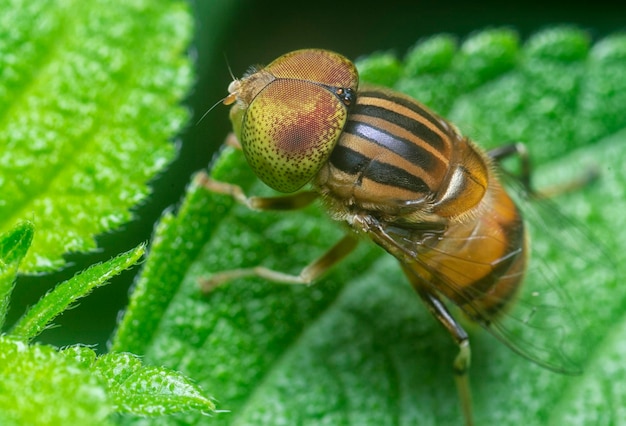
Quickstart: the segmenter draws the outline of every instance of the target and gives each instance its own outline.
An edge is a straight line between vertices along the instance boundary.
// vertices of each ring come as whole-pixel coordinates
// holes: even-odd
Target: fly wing
[[[585,319],[576,308],[578,300],[598,285],[598,280],[607,279],[598,275],[615,272],[615,260],[599,239],[594,237],[590,230],[577,220],[561,211],[554,198],[546,198],[539,194],[530,194],[518,178],[502,170],[501,180],[521,212],[530,236],[530,262],[519,302],[514,305],[511,313],[498,324],[501,334],[510,330],[523,335],[525,341],[539,337],[542,347],[550,346],[550,332],[546,333],[542,329],[559,330],[557,345],[551,344],[564,361],[561,369],[558,365],[545,365],[554,370],[564,372],[580,372],[576,365],[586,357],[582,331],[585,326]],[[516,316],[523,319],[529,315],[534,316],[526,322],[532,327],[514,326]],[[562,191],[557,191],[554,196],[580,187],[588,179],[582,179],[570,188],[564,186]],[[580,360],[575,363],[568,363],[568,358]],[[540,345],[533,341],[535,347]]]
[[[425,234],[423,230],[395,224],[379,223],[373,232],[377,234],[375,240],[403,263],[411,281],[432,294],[447,295],[447,299],[457,306],[469,319],[477,323],[516,352],[540,365],[557,372],[575,374],[580,372],[579,361],[582,356],[581,337],[575,311],[566,291],[567,283],[562,277],[571,276],[561,265],[548,262],[547,251],[556,250],[563,247],[557,241],[546,237],[546,224],[542,214],[535,213],[529,215],[530,222],[524,223],[532,234],[542,232],[542,238],[535,244],[531,242],[530,253],[523,282],[517,293],[514,301],[502,300],[503,309],[495,314],[478,301],[486,297],[494,298],[491,289],[483,289],[466,284],[476,275],[468,268],[474,268],[497,270],[499,263],[507,259],[496,259],[488,264],[477,262],[470,251],[446,252],[429,242],[433,238],[446,238],[443,234]],[[475,233],[465,238],[469,241],[488,243],[494,236],[486,233]],[[570,238],[577,238],[581,236],[579,231],[574,231]],[[585,274],[576,274],[577,279]],[[501,275],[501,279],[512,278]],[[557,214],[554,209],[549,214]],[[437,256],[432,256],[434,250]]]

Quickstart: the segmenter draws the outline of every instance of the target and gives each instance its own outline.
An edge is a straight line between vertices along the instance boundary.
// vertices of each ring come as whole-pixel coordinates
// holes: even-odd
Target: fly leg
[[[228,146],[236,149],[240,151],[242,151],[243,150],[241,145],[238,139],[234,133],[235,132],[229,132],[221,146],[225,147]]]
[[[205,173],[200,173],[197,177],[197,183],[209,191],[212,192],[231,196],[235,200],[253,210],[296,210],[306,207],[318,198],[318,193],[314,191],[303,191],[293,194],[285,196],[267,197],[248,197],[240,186],[233,184],[214,180]]]
[[[358,244],[357,238],[351,234],[346,234],[343,238],[320,257],[302,269],[300,273],[296,275],[287,274],[260,266],[219,272],[208,278],[202,280],[201,285],[203,292],[208,293],[220,285],[237,278],[256,276],[278,283],[287,284],[311,284],[333,266],[345,258]],[[203,173],[198,176],[198,183],[210,191],[230,196],[238,202],[252,209],[259,210],[293,210],[303,208],[310,204],[318,197],[318,193],[314,191],[304,191],[290,195],[274,197],[248,197],[240,186],[211,179],[207,174]]]
[[[566,192],[574,191],[585,186],[598,178],[599,174],[596,168],[591,168],[577,178],[561,185],[556,185],[552,187],[538,191],[534,189],[531,180],[532,168],[529,154],[525,144],[518,142],[507,144],[490,150],[486,153],[489,157],[497,162],[509,157],[514,156],[518,157],[520,162],[520,173],[518,178],[528,196],[537,199],[550,198]]]
[[[444,304],[437,296],[427,289],[420,283],[414,274],[408,267],[403,265],[403,269],[420,297],[433,316],[447,329],[459,348],[459,352],[453,362],[453,371],[462,411],[466,426],[473,426],[472,401],[468,373],[471,357],[471,352],[469,338],[466,332],[450,313]]]
[[[269,197],[248,197],[240,186],[234,184],[213,180],[205,172],[197,174],[196,183],[211,192],[222,194],[230,196],[235,200],[253,210],[294,210],[306,207],[310,204],[318,197],[318,193],[314,191],[303,191],[293,194],[285,196]],[[231,131],[226,138],[223,145],[232,147],[241,151],[242,148],[236,136]]]
[[[511,143],[494,148],[488,151],[487,154],[490,158],[498,162],[512,156],[516,156],[519,158],[521,167],[519,179],[527,193],[532,195],[533,191],[531,181],[531,166],[529,154],[525,144],[518,142],[516,143]]]
[[[228,271],[219,272],[206,279],[202,280],[201,284],[203,293],[209,293],[218,286],[234,279],[255,276],[277,283],[284,284],[291,284],[308,285],[313,283],[327,271],[346,257],[358,245],[358,241],[352,234],[346,234],[343,238],[322,255],[306,266],[296,275],[287,274],[260,266],[250,268],[236,269]]]

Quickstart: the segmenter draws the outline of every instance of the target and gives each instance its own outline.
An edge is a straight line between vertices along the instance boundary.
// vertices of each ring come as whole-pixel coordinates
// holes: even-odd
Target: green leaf
[[[614,323],[609,333],[596,351],[597,356],[591,360],[584,375],[574,382],[576,384],[565,390],[566,394],[555,409],[552,418],[552,424],[584,425],[597,424],[621,424],[626,417],[626,390],[622,384],[622,378],[626,377],[626,365],[623,361],[623,356],[626,349],[624,337],[626,336],[626,322],[623,317]]]
[[[367,60],[362,62],[359,68],[359,76],[362,81],[367,81],[381,85],[390,86],[396,82],[402,73],[402,66],[399,60],[391,53],[386,53],[381,52],[370,55]]]
[[[189,192],[176,217],[170,211],[165,214],[156,228],[151,247],[150,261],[145,264],[142,275],[137,282],[128,308],[113,340],[112,350],[139,353],[144,353],[175,294],[179,291],[179,285],[187,271],[189,260],[197,256],[204,243],[210,236],[216,225],[205,212],[215,208],[225,211],[232,205],[232,201],[216,198],[208,198],[194,180]]]
[[[61,351],[50,346],[27,344],[35,337],[58,315],[93,289],[106,283],[110,278],[137,263],[145,251],[144,245],[140,246],[109,261],[94,265],[66,282],[60,284],[29,310],[15,326],[10,335],[0,335],[0,425],[108,424],[111,414],[120,413],[147,416],[161,416],[189,411],[208,413],[214,412],[214,405],[201,389],[180,373],[161,367],[143,366],[139,358],[127,353],[110,353],[97,357],[93,349],[82,346],[71,346]],[[23,223],[11,232],[0,236],[0,264],[3,274],[0,278],[7,278],[11,286],[17,270],[17,264],[25,254],[33,235],[32,223]]]
[[[80,298],[86,296],[94,289],[107,283],[109,279],[138,262],[146,249],[143,244],[108,261],[94,265],[70,279],[60,284],[53,290],[41,298],[37,304],[28,310],[12,329],[10,335],[26,340],[31,340],[41,333],[57,316],[61,314]]]
[[[24,222],[19,224],[11,230],[0,235],[0,329],[2,328],[8,311],[10,297],[12,292],[19,265],[24,256],[25,256],[32,241],[34,231],[33,226],[30,222]]]
[[[99,357],[95,367],[105,380],[113,395],[117,411],[124,413],[131,413],[146,416],[152,416],[163,415],[193,410],[205,413],[214,411],[214,406],[211,400],[204,396],[202,390],[181,374],[162,367],[142,366],[139,358],[127,353],[122,354],[112,353]]]
[[[197,412],[210,413],[215,409],[211,400],[203,395],[202,390],[181,374],[163,367],[144,366],[138,358],[130,354],[110,353],[97,357],[92,349],[82,346],[72,346],[60,351],[52,347],[43,345],[28,345],[22,340],[0,335],[0,424],[5,425],[77,425],[81,424],[98,425],[110,424],[109,420],[114,413],[156,417],[193,410]]]
[[[22,341],[4,336],[0,336],[0,410],[0,423],[4,425],[80,425],[109,425],[107,418],[112,412],[112,406],[107,394],[96,376],[52,347],[40,345],[28,345]]]
[[[178,104],[188,91],[191,80],[190,60],[185,53],[191,34],[192,22],[186,2],[173,0],[144,1],[140,0],[78,2],[69,0],[46,2],[19,0],[0,0],[0,99],[0,231],[11,229],[18,221],[28,218],[38,229],[33,245],[21,266],[25,272],[49,270],[63,265],[62,253],[94,250],[94,235],[113,229],[132,218],[129,209],[149,195],[148,182],[173,159],[176,149],[170,140],[188,119],[188,112]]]
[[[294,274],[341,237],[342,231],[317,205],[295,213],[258,213],[233,203],[231,199],[204,191],[195,178],[177,215],[167,214],[159,225],[152,248],[126,314],[115,337],[115,350],[143,351],[148,362],[175,368],[196,379],[204,389],[218,389],[219,407],[231,411],[211,420],[192,415],[179,420],[180,424],[334,424],[376,425],[397,424],[460,424],[460,409],[450,367],[457,350],[449,336],[422,306],[393,259],[371,244],[365,244],[313,287],[275,285],[259,279],[240,279],[202,296],[199,282],[214,272],[259,265]],[[602,173],[597,183],[555,199],[565,213],[588,229],[597,241],[582,241],[590,251],[598,250],[597,243],[614,256],[614,262],[598,262],[588,269],[576,270],[578,261],[561,241],[549,240],[549,231],[535,234],[531,244],[551,246],[552,264],[581,318],[581,339],[590,352],[583,377],[569,377],[549,372],[520,357],[479,330],[472,330],[472,385],[476,424],[612,424],[611,419],[622,419],[623,395],[617,384],[626,380],[622,357],[618,356],[624,335],[626,297],[617,278],[626,275],[626,254],[621,248],[626,237],[626,171],[623,166],[626,159],[626,35],[616,34],[593,43],[586,33],[570,26],[540,32],[522,44],[513,31],[497,29],[479,32],[460,44],[445,34],[419,43],[401,63],[402,73],[391,60],[359,60],[359,69],[378,69],[373,75],[384,75],[387,66],[395,87],[416,97],[456,123],[462,131],[487,148],[508,141],[526,141],[537,168],[535,176],[540,187],[577,178],[592,165]],[[272,194],[250,172],[241,153],[227,148],[211,169],[214,178],[239,184],[250,194]]]
[[[131,354],[125,353],[109,353],[96,358],[95,353],[90,349],[79,345],[64,349],[63,353],[70,356],[81,363],[85,367],[91,369],[104,385],[115,412],[145,416],[158,416],[194,410],[206,413],[214,412],[214,406],[211,400],[203,395],[202,390],[179,373],[163,367],[144,366],[139,358]]]

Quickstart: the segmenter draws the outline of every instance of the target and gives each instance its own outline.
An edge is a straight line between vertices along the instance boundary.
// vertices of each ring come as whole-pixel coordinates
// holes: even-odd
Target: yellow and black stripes
[[[360,105],[363,111],[372,111],[369,116],[380,116],[384,119],[412,132],[424,142],[432,146],[436,151],[440,152],[445,156],[449,155],[450,147],[446,140],[449,130],[440,118],[435,116],[429,111],[414,100],[391,91],[384,89],[367,89],[358,93],[361,100]]]
[[[400,200],[420,200],[438,191],[449,167],[449,156],[452,151],[453,136],[442,121],[413,100],[384,89],[370,88],[359,92],[356,104],[351,107],[342,135],[329,160],[330,164],[338,171],[353,177],[355,192],[359,193],[361,188],[369,194],[380,193],[377,202],[396,202]]]
[[[332,165],[344,172],[359,176],[355,182],[359,186],[363,185],[363,180],[366,179],[383,185],[395,187],[407,190],[419,194],[427,193],[430,189],[421,178],[411,174],[405,170],[391,164],[375,160],[363,154],[345,146],[337,146],[333,152],[330,159]]]

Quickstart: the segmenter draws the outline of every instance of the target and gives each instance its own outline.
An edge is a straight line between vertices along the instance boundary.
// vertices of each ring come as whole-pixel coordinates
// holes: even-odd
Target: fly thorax
[[[440,216],[450,218],[472,215],[473,211],[480,203],[487,191],[490,172],[487,159],[482,156],[467,140],[462,140],[450,164],[450,168],[441,186],[433,205],[433,212]]]

